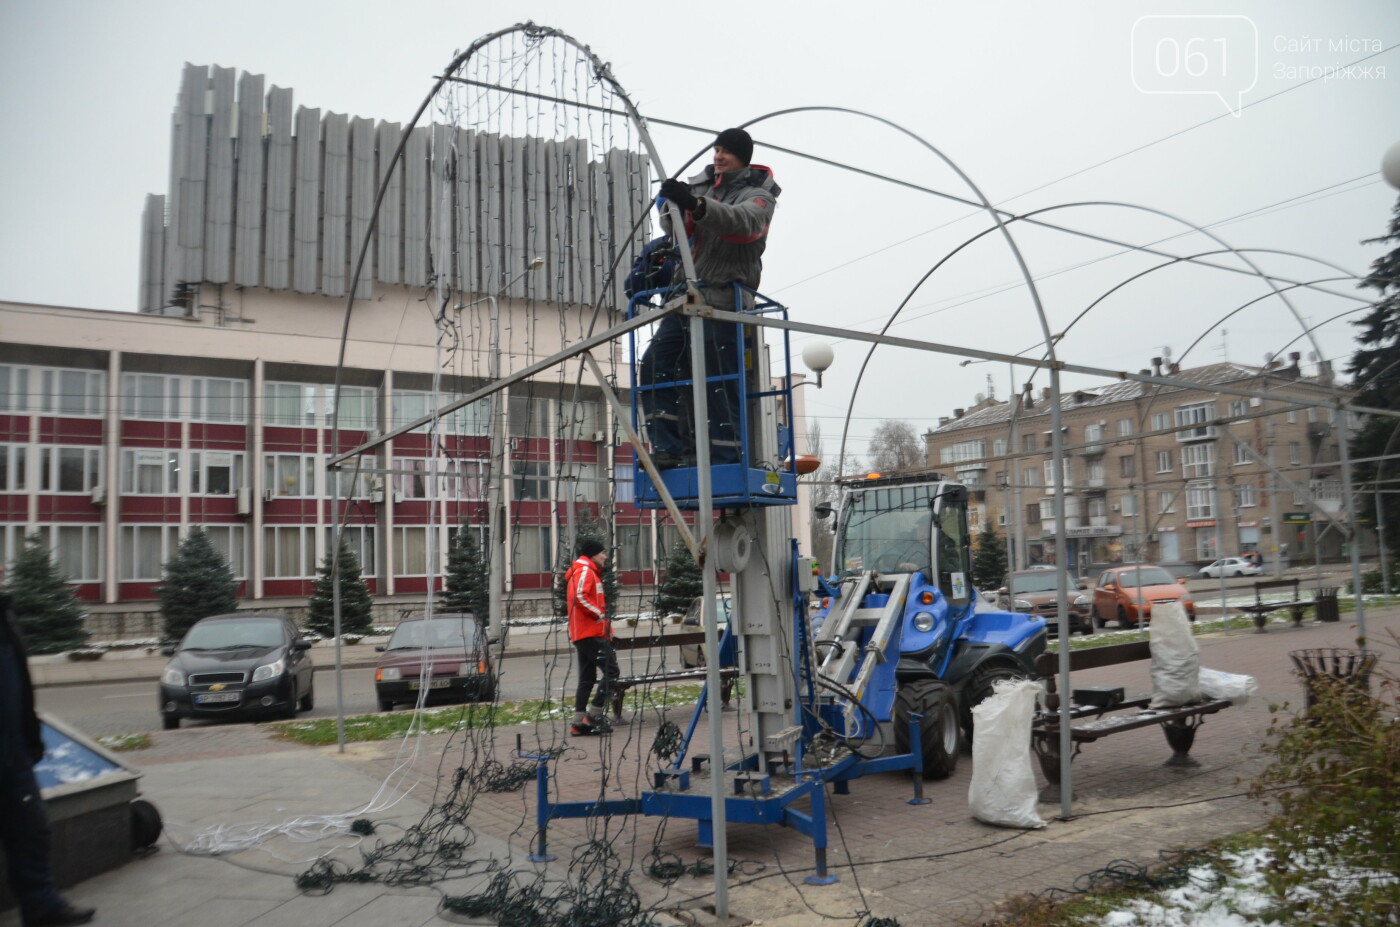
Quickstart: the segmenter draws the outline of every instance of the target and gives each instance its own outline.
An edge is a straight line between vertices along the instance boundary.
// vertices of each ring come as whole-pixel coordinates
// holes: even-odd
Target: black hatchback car
[[[313,667],[309,651],[311,645],[286,615],[239,613],[204,618],[191,627],[178,647],[166,648],[163,652],[172,658],[161,677],[159,688],[159,708],[165,730],[177,728],[182,718],[212,719],[257,714],[293,719],[298,710],[311,710],[314,704]]]

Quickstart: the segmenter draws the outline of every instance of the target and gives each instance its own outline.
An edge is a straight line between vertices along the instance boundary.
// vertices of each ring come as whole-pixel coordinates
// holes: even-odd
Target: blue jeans
[[[640,393],[640,402],[654,452],[686,457],[694,455],[698,431],[694,426],[691,386],[646,390]],[[673,313],[661,321],[637,368],[638,386],[690,379],[690,318]],[[737,378],[707,384],[711,464],[735,463],[741,461],[739,426],[739,384]],[[703,321],[706,377],[738,374],[741,370],[741,334],[733,324]],[[733,287],[701,289],[710,305],[729,311],[734,309]]]

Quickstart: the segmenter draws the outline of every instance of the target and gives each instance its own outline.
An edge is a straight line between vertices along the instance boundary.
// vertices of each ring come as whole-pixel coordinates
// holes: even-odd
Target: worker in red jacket
[[[611,728],[606,718],[605,708],[620,673],[612,642],[611,622],[607,616],[602,572],[609,555],[603,544],[594,539],[586,539],[579,546],[579,555],[565,575],[570,640],[574,644],[579,666],[579,681],[575,697],[575,711],[571,725],[571,733],[577,735],[611,733]],[[600,669],[603,677],[601,685],[593,692]],[[594,698],[589,709],[590,693]]]

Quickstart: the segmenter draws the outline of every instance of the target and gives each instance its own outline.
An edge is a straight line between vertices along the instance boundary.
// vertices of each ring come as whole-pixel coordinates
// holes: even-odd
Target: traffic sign
[[[1311,520],[1309,512],[1285,512],[1282,520],[1286,524],[1309,524]]]

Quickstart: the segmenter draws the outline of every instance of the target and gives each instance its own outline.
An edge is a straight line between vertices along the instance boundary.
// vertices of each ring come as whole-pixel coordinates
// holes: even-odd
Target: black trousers
[[[614,682],[621,676],[614,649],[610,640],[599,636],[575,641],[574,645],[579,665],[579,681],[575,696],[575,712],[586,712],[600,669],[602,674],[602,681],[592,699],[592,705],[595,711],[606,706],[614,688]]]

